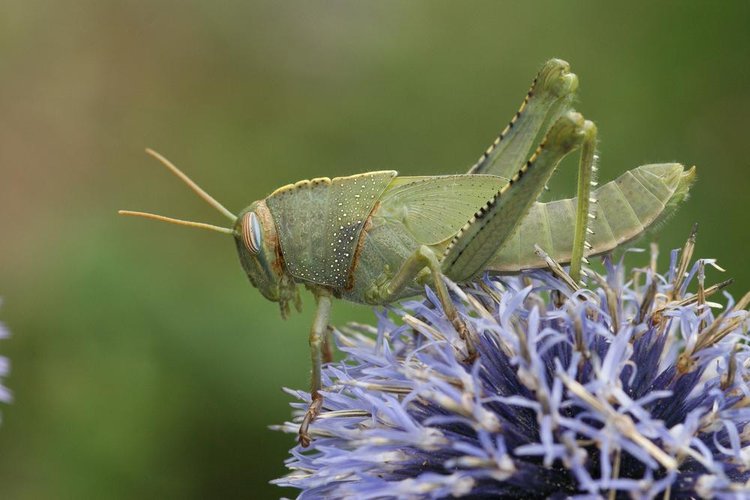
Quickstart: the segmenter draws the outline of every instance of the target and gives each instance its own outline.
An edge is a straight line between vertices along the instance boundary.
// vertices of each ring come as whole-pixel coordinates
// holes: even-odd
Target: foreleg
[[[320,393],[321,387],[321,376],[322,350],[324,342],[324,336],[328,328],[331,306],[331,298],[329,293],[321,288],[313,290],[317,303],[316,313],[309,337],[309,341],[312,365],[311,380],[311,402],[300,426],[298,439],[301,446],[306,447],[310,445],[309,427],[311,423],[320,412],[322,407],[323,398]]]

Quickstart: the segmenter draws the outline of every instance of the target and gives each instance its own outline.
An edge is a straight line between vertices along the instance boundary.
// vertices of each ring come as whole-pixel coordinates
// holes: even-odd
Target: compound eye
[[[243,215],[242,232],[242,236],[245,247],[253,254],[258,254],[261,246],[261,227],[255,212],[249,212]]]

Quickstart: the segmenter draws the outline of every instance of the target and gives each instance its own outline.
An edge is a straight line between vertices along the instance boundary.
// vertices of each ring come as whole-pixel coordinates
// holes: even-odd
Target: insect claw
[[[322,408],[323,398],[318,393],[312,394],[312,400],[304,416],[298,432],[298,443],[304,448],[308,447],[311,442],[311,438],[309,434],[309,427],[312,422],[319,414]]]

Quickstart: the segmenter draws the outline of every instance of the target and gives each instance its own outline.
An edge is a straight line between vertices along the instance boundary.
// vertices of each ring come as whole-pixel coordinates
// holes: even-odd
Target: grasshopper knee
[[[536,93],[549,92],[555,96],[563,96],[571,94],[577,90],[578,86],[578,76],[570,72],[570,65],[566,61],[559,59],[551,59],[545,63],[537,78],[537,82],[538,88],[534,89]]]
[[[436,254],[431,248],[425,245],[420,245],[417,251],[417,254],[424,264],[431,269],[440,269],[440,264]]]
[[[570,111],[558,119],[548,133],[546,142],[544,147],[558,151],[563,154],[567,154],[582,144],[590,135],[595,134],[595,127],[592,122],[585,120],[582,114],[574,111]]]

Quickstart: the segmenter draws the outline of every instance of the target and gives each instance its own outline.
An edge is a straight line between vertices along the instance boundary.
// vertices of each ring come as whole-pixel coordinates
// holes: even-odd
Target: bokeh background
[[[750,5],[746,2],[619,2],[357,2],[133,1],[97,0],[68,2],[9,0],[0,5],[0,294],[4,299],[0,317],[15,334],[0,349],[13,360],[14,405],[4,408],[0,437],[0,497],[24,499],[69,498],[268,498],[295,494],[266,484],[284,472],[283,461],[294,440],[266,428],[289,417],[288,399],[280,387],[306,387],[309,369],[306,336],[313,312],[309,299],[304,312],[283,323],[274,304],[263,301],[241,272],[229,237],[115,216],[117,208],[141,209],[207,222],[225,222],[142,151],[148,145],[164,153],[234,211],[280,186],[298,179],[394,168],[405,174],[458,173],[466,170],[514,113],[539,66],[552,56],[568,59],[581,79],[579,109],[599,125],[602,181],[642,163],[677,160],[700,167],[692,198],[658,236],[663,250],[680,246],[694,221],[700,224],[697,255],[716,257],[737,281],[730,290],[737,296],[750,288],[747,260],[748,120],[750,113]],[[372,318],[369,308],[336,303],[334,323]],[[575,170],[570,163],[553,181],[555,196],[572,196]],[[709,281],[724,279],[711,269]]]

